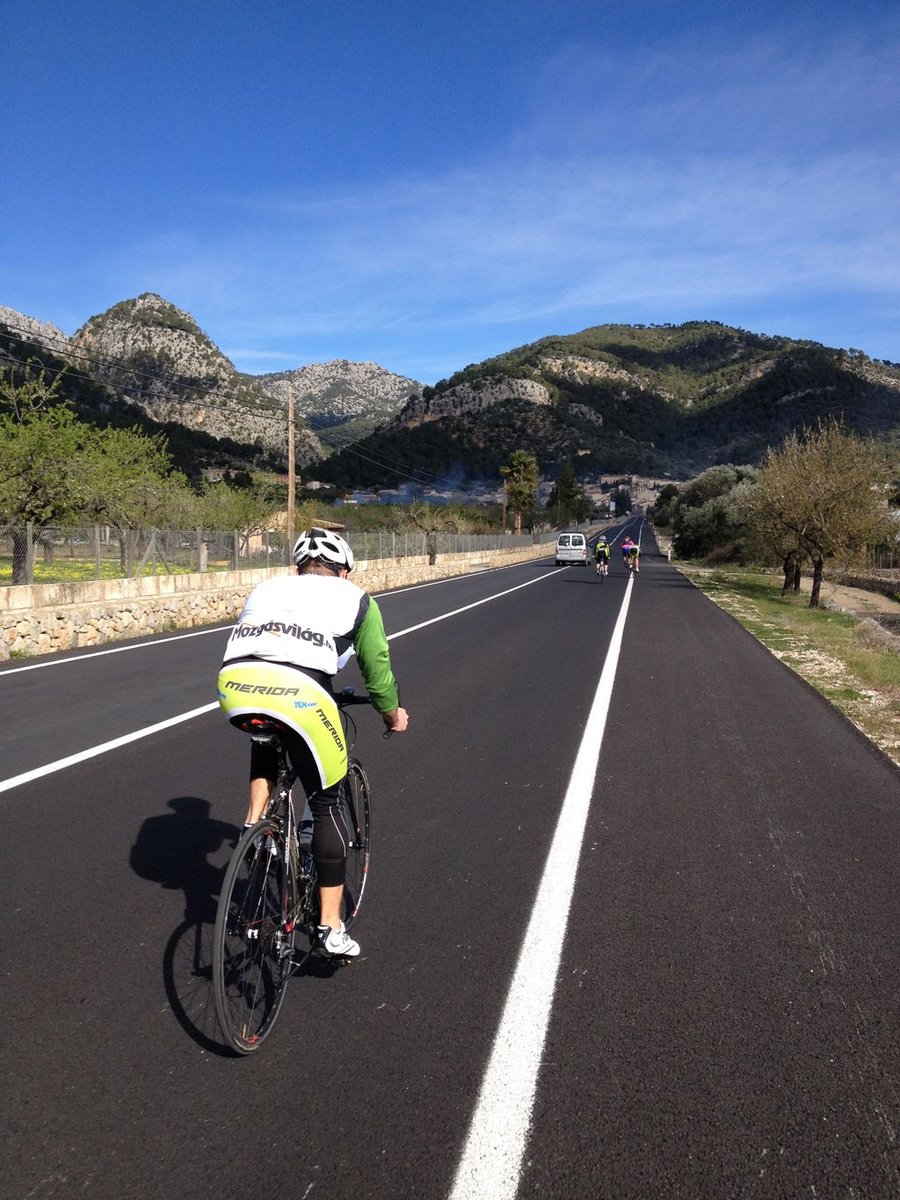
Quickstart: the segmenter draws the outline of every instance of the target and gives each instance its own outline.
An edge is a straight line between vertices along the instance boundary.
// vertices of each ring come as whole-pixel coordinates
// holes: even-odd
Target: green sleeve
[[[374,599],[370,597],[365,615],[354,637],[354,647],[359,665],[374,707],[381,713],[392,711],[400,705],[396,682],[391,668],[388,643],[385,633],[380,609]]]

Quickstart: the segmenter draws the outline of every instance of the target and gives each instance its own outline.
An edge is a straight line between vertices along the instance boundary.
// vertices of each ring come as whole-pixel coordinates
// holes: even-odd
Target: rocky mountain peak
[[[551,403],[550,393],[546,385],[537,380],[498,375],[463,381],[439,393],[429,389],[425,396],[412,396],[395,417],[392,426],[414,428],[426,423],[446,418],[480,413],[505,401],[516,400],[536,405],[547,405]]]
[[[146,360],[146,365],[165,368],[191,378],[224,381],[237,374],[236,369],[187,313],[152,293],[145,293],[135,299],[120,302],[103,313],[92,317],[73,335],[72,342],[77,349],[104,354],[115,360]]]
[[[0,305],[0,323],[6,326],[17,335],[56,354],[65,354],[69,348],[70,339],[63,331],[51,324],[26,315],[4,306]]]
[[[389,420],[409,398],[422,392],[422,385],[414,380],[391,372],[371,361],[357,362],[340,359],[324,363],[307,365],[299,369],[267,374],[256,377],[266,393],[286,406],[291,390],[297,412],[326,443],[332,440],[341,441],[362,436]]]
[[[71,339],[72,349],[89,362],[93,376],[124,392],[156,421],[174,421],[218,437],[246,443],[260,442],[264,446],[281,451],[287,446],[287,418],[284,404],[267,392],[256,378],[240,373],[190,315],[154,293],[145,293],[134,299],[125,300],[88,320]],[[323,450],[314,435],[300,425],[298,429],[297,456],[301,466],[320,458]]]

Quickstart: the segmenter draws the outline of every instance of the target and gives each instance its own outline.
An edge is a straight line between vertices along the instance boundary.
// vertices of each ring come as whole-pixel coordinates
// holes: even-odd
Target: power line
[[[412,483],[422,486],[433,486],[432,481],[450,483],[448,479],[432,475],[427,479],[417,478],[412,474],[413,468],[407,468],[400,470],[365,454],[361,451],[350,448],[357,443],[349,443],[341,449],[351,454],[378,467],[383,470],[407,480]]]
[[[375,451],[367,446],[372,456],[366,459],[375,465],[390,469],[390,464],[394,464],[406,471],[426,478],[417,481],[425,484],[429,480],[446,483],[451,482],[447,476],[437,475],[422,468],[414,468],[387,454],[383,451]],[[348,439],[341,444],[340,438],[336,436],[335,440],[340,451],[346,451],[362,458],[367,457],[359,450],[354,451],[353,447],[361,447],[363,443],[354,439]]]

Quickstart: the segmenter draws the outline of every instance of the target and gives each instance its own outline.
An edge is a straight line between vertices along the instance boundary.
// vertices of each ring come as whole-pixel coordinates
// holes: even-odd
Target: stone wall
[[[859,588],[865,590],[878,593],[896,601],[900,601],[900,572],[895,571],[889,572],[885,571],[878,574],[853,575],[845,574],[840,577],[839,582],[846,586]]]
[[[236,620],[248,591],[264,579],[284,572],[282,568],[107,580],[62,584],[31,585],[0,588],[0,660],[98,645],[121,639]],[[353,580],[372,593],[553,555],[553,543],[502,550],[441,556],[432,565],[426,556],[363,561],[356,564]]]

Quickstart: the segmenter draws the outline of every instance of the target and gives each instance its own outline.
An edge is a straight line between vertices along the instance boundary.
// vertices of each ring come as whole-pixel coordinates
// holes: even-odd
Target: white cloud
[[[636,310],[667,321],[675,311],[717,316],[717,310],[786,313],[797,304],[819,306],[842,296],[880,297],[886,313],[896,309],[900,283],[900,229],[896,200],[900,178],[896,152],[898,93],[893,81],[896,41],[877,44],[860,39],[798,47],[761,39],[736,51],[674,45],[621,62],[583,46],[553,58],[535,90],[534,110],[518,134],[489,158],[427,177],[411,174],[351,188],[309,190],[301,194],[218,198],[213,228],[230,232],[173,231],[122,249],[102,266],[114,296],[155,289],[192,313],[215,339],[245,348],[231,356],[258,363],[356,355],[379,359],[375,347],[402,347],[405,362],[392,368],[416,375],[410,365],[440,362],[442,345],[481,345],[488,329],[501,339],[544,322],[586,324],[605,319],[637,320]]]

